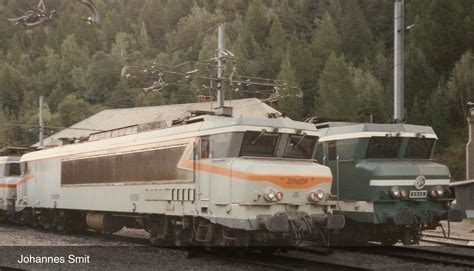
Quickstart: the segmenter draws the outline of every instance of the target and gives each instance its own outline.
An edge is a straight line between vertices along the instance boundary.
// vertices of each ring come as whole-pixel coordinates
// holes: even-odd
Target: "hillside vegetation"
[[[226,21],[226,47],[236,55],[238,74],[260,77],[276,78],[293,82],[303,90],[303,99],[290,97],[274,105],[293,118],[302,119],[313,114],[366,122],[371,114],[376,122],[387,122],[391,117],[393,106],[393,1],[381,0],[193,0],[94,0],[103,18],[99,26],[87,24],[78,18],[87,14],[87,9],[75,1],[45,0],[46,7],[60,11],[58,21],[28,29],[20,25],[16,27],[6,19],[19,16],[36,5],[36,0],[0,0],[0,123],[0,140],[2,145],[27,145],[37,141],[37,127],[8,126],[4,123],[25,124],[36,124],[38,117],[38,97],[43,94],[47,100],[46,125],[64,127],[77,122],[102,109],[194,102],[197,96],[209,91],[188,80],[176,80],[158,92],[145,93],[141,88],[148,86],[142,80],[120,77],[121,68],[128,63],[158,62],[173,65],[194,60],[204,64],[213,56],[216,45],[215,25]],[[405,25],[416,24],[406,33],[405,48],[405,101],[407,123],[433,126],[440,138],[436,159],[448,164],[455,178],[462,179],[464,170],[464,145],[467,140],[466,117],[466,101],[474,101],[474,58],[471,51],[474,46],[474,0],[405,0]],[[232,97],[259,97],[251,88]],[[47,129],[51,134],[59,130]]]

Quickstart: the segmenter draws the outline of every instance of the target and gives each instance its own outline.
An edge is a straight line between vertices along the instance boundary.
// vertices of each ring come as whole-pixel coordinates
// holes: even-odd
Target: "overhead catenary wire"
[[[256,86],[284,87],[286,88],[301,89],[291,85],[293,83],[286,81],[266,78],[245,76],[246,75],[234,75],[232,76],[239,79],[231,79],[226,76],[224,78],[220,79],[216,77],[198,75],[194,74],[190,74],[185,72],[181,72],[162,69],[153,68],[140,65],[126,65],[122,71],[122,75],[127,77],[144,78],[155,78],[164,74],[173,75],[177,75],[192,78],[214,81],[223,81],[228,83],[232,83]],[[145,74],[136,74],[132,75],[126,72],[132,69],[136,69]],[[258,80],[260,81],[252,81],[252,79]],[[152,70],[151,74],[148,73]]]

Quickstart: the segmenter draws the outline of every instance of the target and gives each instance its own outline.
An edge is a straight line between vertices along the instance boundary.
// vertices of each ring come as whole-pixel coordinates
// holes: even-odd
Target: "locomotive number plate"
[[[427,194],[427,191],[425,190],[421,191],[410,191],[409,197],[412,198],[426,198]]]

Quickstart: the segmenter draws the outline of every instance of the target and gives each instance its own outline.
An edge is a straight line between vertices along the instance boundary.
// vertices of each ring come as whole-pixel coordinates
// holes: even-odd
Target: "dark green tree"
[[[345,60],[344,56],[337,57],[335,53],[331,53],[327,60],[322,73],[319,78],[318,84],[319,92],[319,96],[316,100],[315,105],[315,114],[323,117],[342,118],[354,119],[355,105],[354,101],[357,96],[354,90],[354,86],[351,67]]]
[[[296,89],[292,87],[299,87],[296,77],[296,73],[292,66],[289,52],[287,52],[282,62],[281,66],[281,70],[278,75],[277,79],[282,80],[288,82],[288,86],[283,88],[279,90],[280,94],[282,97],[278,102],[278,110],[287,114],[291,118],[297,120],[303,118],[303,106],[302,99],[303,97],[299,96],[300,92]]]
[[[455,101],[455,103],[451,103],[451,107],[454,113],[453,117],[452,122],[457,122],[458,126],[463,124],[468,112],[467,102],[474,102],[474,57],[470,50],[460,57],[460,60],[456,63],[447,83],[447,87],[449,95],[452,101]]]
[[[58,105],[58,115],[60,122],[61,120],[62,125],[67,127],[80,121],[90,116],[93,112],[91,107],[84,99],[78,98],[74,95],[69,95]]]
[[[9,64],[4,64],[2,69],[0,71],[0,104],[3,110],[7,115],[11,115],[17,118],[22,108],[22,101],[24,94],[27,90],[27,78],[18,70]]]
[[[341,42],[342,50],[348,61],[353,63],[357,66],[361,66],[366,58],[371,59],[372,57],[371,53],[374,48],[373,36],[361,9],[358,0],[347,0],[347,5],[345,14],[343,18],[340,31],[341,31]]]
[[[312,48],[315,64],[316,62],[316,71],[318,75],[321,72],[327,59],[332,52],[339,53],[340,49],[340,43],[341,41],[336,28],[333,24],[330,15],[327,13],[325,13],[312,39]]]

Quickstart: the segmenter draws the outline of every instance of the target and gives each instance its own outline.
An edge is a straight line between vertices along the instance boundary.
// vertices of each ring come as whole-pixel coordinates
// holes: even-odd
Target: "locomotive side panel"
[[[61,198],[60,181],[60,160],[40,160],[28,164],[28,170],[25,176],[23,176],[18,185],[19,194],[18,198],[19,206],[41,208],[58,208],[61,204],[62,196]]]
[[[41,160],[28,162],[30,169],[22,178],[26,181],[19,186],[20,194],[25,195],[19,198],[20,205],[29,204],[28,207],[120,212],[161,213],[173,215],[194,214],[195,210],[193,203],[196,197],[196,191],[192,171],[179,168],[178,163],[182,157],[185,148],[192,145],[189,139],[178,144],[162,143],[158,142],[153,146],[147,145],[145,150],[140,145],[133,148],[127,147],[126,152],[117,150],[112,154],[99,156],[77,157],[72,158]]]
[[[115,154],[107,156],[85,158],[70,160],[63,160],[61,164],[61,185],[94,184],[127,183],[166,181],[186,180],[191,181],[190,176],[180,171],[176,166],[184,153],[185,146],[160,149],[139,151],[129,153]]]

